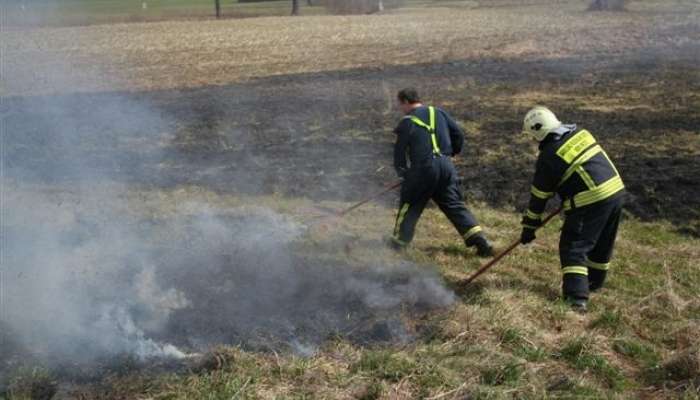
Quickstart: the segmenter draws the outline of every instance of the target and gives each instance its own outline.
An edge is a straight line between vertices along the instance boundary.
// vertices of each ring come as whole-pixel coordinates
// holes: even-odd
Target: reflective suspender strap
[[[433,146],[433,153],[437,155],[441,154],[439,146],[437,140],[436,131],[435,108],[431,106],[429,107],[430,125],[430,130],[431,138]]]
[[[427,109],[429,109],[429,118],[430,126],[415,116],[410,116],[411,121],[417,125],[426,129],[431,136],[432,145],[433,149],[433,154],[439,155],[441,154],[437,139],[436,132],[435,108],[431,106]]]

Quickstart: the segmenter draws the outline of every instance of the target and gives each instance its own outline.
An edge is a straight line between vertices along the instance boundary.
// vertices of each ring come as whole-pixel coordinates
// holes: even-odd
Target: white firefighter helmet
[[[550,132],[562,126],[562,124],[551,110],[543,106],[536,106],[527,113],[524,119],[523,128],[523,133],[527,133],[533,137],[538,141],[544,140]]]

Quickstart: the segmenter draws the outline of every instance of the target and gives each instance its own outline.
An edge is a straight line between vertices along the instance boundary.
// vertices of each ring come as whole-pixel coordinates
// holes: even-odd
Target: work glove
[[[524,245],[528,244],[535,240],[536,236],[535,233],[535,229],[533,229],[525,227],[522,231],[521,236],[520,243]]]

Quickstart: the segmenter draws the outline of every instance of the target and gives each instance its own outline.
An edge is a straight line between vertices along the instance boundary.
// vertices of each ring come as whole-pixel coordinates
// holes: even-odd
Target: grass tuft
[[[388,350],[376,350],[363,353],[359,361],[350,368],[351,372],[361,372],[377,379],[386,380],[390,382],[397,382],[410,374],[415,367],[415,363],[398,354]]]
[[[518,382],[523,374],[524,370],[523,365],[513,360],[507,362],[503,365],[495,366],[483,369],[481,372],[481,382],[486,385],[497,386],[507,384],[511,385]]]
[[[584,336],[580,336],[565,344],[562,348],[559,357],[566,361],[579,371],[588,371],[601,380],[610,388],[616,391],[624,389],[627,385],[626,380],[620,369],[610,364],[603,355],[595,353],[592,341],[589,337]]]

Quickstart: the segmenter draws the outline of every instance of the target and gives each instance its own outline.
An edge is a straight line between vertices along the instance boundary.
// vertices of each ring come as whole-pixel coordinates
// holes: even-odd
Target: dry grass
[[[617,253],[607,290],[593,296],[592,311],[584,317],[570,312],[557,300],[560,282],[556,252],[556,239],[561,222],[556,220],[542,232],[534,245],[520,248],[467,289],[455,285],[483,262],[462,247],[461,241],[443,216],[435,208],[426,211],[413,247],[405,254],[396,254],[380,246],[392,223],[394,208],[374,203],[360,209],[322,231],[311,229],[297,250],[334,254],[358,265],[408,258],[418,263],[438,265],[448,284],[454,286],[461,300],[450,309],[419,322],[426,333],[410,345],[385,348],[365,347],[340,340],[328,342],[314,357],[300,358],[292,354],[254,353],[232,348],[217,349],[189,375],[167,375],[146,379],[128,375],[107,382],[109,398],[143,396],[178,399],[197,398],[386,398],[460,398],[469,395],[479,398],[612,398],[619,399],[692,397],[698,372],[697,349],[700,275],[692,263],[699,255],[700,241],[675,234],[669,225],[644,223],[628,218],[622,226]],[[167,219],[183,212],[182,203],[203,204],[222,210],[253,206],[266,206],[312,224],[315,220],[309,210],[324,208],[341,209],[350,205],[342,202],[313,203],[309,200],[277,197],[246,197],[218,194],[195,186],[170,190],[131,190],[125,193],[129,206],[125,211],[137,217]],[[513,240],[518,230],[518,214],[493,210],[480,203],[470,205],[499,248]],[[90,398],[94,389],[88,385],[72,389]],[[68,202],[76,195],[56,193],[56,197]],[[648,232],[655,232],[656,245],[650,249]],[[85,213],[93,207],[86,203]]]
[[[580,3],[559,4],[556,8],[539,5],[521,8],[505,7],[471,9],[460,7],[410,8],[390,14],[371,16],[314,16],[295,18],[281,17],[218,21],[196,21],[123,24],[28,30],[4,31],[2,40],[5,70],[10,75],[3,94],[115,90],[143,90],[221,85],[266,76],[448,61],[481,58],[561,57],[621,52],[646,47],[673,46],[700,40],[699,8],[691,3],[664,10],[661,2],[641,2],[630,5],[632,12],[612,15],[584,13]],[[548,15],[547,23],[540,21],[542,15]]]

